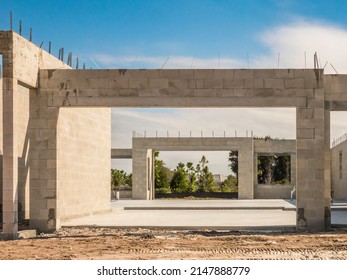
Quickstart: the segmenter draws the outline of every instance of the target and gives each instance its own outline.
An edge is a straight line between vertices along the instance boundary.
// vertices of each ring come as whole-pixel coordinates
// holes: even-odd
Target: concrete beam
[[[111,159],[131,159],[132,157],[132,149],[117,149],[113,148],[111,151]]]

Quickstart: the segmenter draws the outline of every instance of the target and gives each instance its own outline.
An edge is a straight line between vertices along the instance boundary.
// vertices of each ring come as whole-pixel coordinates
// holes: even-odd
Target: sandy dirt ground
[[[284,233],[278,232],[274,233],[254,232],[204,231],[184,231],[162,230],[129,229],[89,228],[70,228],[61,230],[52,234],[42,234],[35,238],[10,241],[0,241],[0,259],[51,259],[58,260],[65,259],[81,259],[85,260],[100,259],[140,260],[145,259],[215,259],[245,259],[249,260],[253,259],[282,260],[294,259],[307,260],[316,259],[347,260],[347,230],[337,229],[327,233]]]

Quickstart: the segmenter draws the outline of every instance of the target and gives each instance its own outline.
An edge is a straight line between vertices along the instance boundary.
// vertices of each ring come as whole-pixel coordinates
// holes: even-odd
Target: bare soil
[[[52,259],[56,260],[67,259],[81,259],[85,260],[98,259],[119,259],[123,260],[164,259],[246,259],[291,260],[289,259],[301,260],[316,259],[343,260],[347,259],[347,230],[339,229],[326,233],[288,233],[276,232],[268,233],[217,231],[184,231],[162,230],[132,229],[88,228],[71,228],[58,231],[52,234],[42,234],[35,238],[10,241],[0,241],[0,259],[6,260],[15,259]]]

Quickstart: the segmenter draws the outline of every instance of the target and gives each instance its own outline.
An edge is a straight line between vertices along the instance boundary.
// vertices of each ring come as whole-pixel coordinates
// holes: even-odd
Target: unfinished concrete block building
[[[20,214],[30,218],[31,226],[43,231],[55,230],[63,219],[107,211],[110,209],[109,173],[110,167],[110,107],[291,107],[296,108],[296,147],[297,229],[323,230],[330,228],[330,192],[331,188],[330,165],[330,110],[347,110],[347,75],[324,75],[323,69],[237,69],[208,69],[195,70],[183,69],[161,70],[73,70],[59,60],[12,31],[0,31],[0,52],[3,62],[2,95],[2,144],[3,167],[2,190],[4,234],[11,238],[17,235],[18,201],[21,200]]]

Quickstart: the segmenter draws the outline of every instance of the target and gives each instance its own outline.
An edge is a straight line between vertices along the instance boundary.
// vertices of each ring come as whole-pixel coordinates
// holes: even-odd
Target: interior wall
[[[57,218],[61,221],[76,217],[110,211],[110,195],[111,143],[111,110],[103,108],[60,108],[57,127]]]

